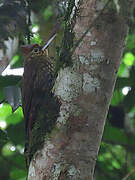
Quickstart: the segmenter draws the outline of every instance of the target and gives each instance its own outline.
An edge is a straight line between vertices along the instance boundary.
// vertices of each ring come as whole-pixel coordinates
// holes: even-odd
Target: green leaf
[[[113,94],[111,101],[111,105],[113,105],[113,106],[117,105],[124,99],[124,95],[122,93],[121,89],[119,90],[120,89],[116,89]]]
[[[25,170],[17,169],[18,168],[13,168],[10,174],[10,177],[13,179],[19,180],[23,180],[24,179],[25,180],[26,178],[27,173],[26,172]]]
[[[114,142],[118,144],[120,143],[121,145],[121,143],[124,144],[128,144],[128,139],[125,135],[123,131],[121,131],[117,128],[111,127],[110,125],[106,125],[104,132],[103,139],[104,140],[108,142]]]
[[[9,116],[12,112],[12,110],[10,105],[5,103],[1,105],[0,110],[0,119],[1,121],[5,121],[8,115]]]
[[[17,146],[18,145],[24,146],[25,134],[24,122],[22,120],[20,123],[13,125],[8,126],[6,130],[10,139],[10,140],[13,144]]]
[[[130,70],[123,62],[120,66],[119,70],[118,71],[118,77],[124,77],[128,78],[129,76],[129,70]]]
[[[31,39],[31,43],[33,44],[38,43],[36,44],[40,44],[42,41],[39,34],[37,32]]]
[[[10,64],[12,67],[19,59],[19,55],[15,55],[12,60]]]
[[[7,117],[6,115],[6,119],[5,119],[8,124],[16,124],[20,122],[23,118],[23,114],[22,109],[20,106],[14,113],[10,113]]]
[[[11,150],[11,148],[13,145],[14,144],[8,143],[4,145],[2,149],[2,155],[5,156],[13,156],[11,155],[15,154],[15,152]]]
[[[124,55],[123,62],[128,66],[132,66],[133,65],[135,60],[135,56],[130,52],[128,52]]]
[[[43,16],[45,20],[47,20],[51,17],[53,16],[53,11],[52,6],[48,6],[43,13]]]
[[[135,51],[135,34],[133,33],[134,34],[130,34],[132,33],[128,34],[127,38],[126,49],[129,53],[130,52],[134,49]]]

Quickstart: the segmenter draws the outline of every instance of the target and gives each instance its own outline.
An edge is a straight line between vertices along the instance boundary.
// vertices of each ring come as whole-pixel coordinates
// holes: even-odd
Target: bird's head
[[[41,49],[43,48],[37,44],[34,44],[30,45],[24,45],[22,46],[22,50],[25,56],[30,57],[44,56],[48,56],[48,52],[45,48],[45,50]]]
[[[33,50],[35,51],[39,51],[40,50],[40,46],[37,44],[27,44],[29,45],[25,45],[21,46],[23,52],[25,56],[28,56]],[[35,49],[36,50],[34,50],[34,49]]]

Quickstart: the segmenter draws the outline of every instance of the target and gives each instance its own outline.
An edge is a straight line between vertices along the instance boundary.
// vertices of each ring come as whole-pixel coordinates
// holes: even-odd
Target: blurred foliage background
[[[21,45],[26,44],[30,39],[32,44],[33,43],[43,44],[48,38],[55,24],[65,13],[67,1],[61,0],[43,0],[33,1],[29,0],[25,1],[13,0],[0,0],[0,48],[5,49],[4,41],[15,36],[19,36],[19,44],[18,51],[13,58],[10,64],[10,68],[6,70],[0,77],[0,152],[0,179],[5,180],[22,180],[26,179],[26,174],[25,163],[23,153],[24,149],[25,137],[24,122],[22,108],[18,107],[21,102],[20,88],[22,75],[20,72],[23,69],[17,69],[23,67],[23,60],[24,58],[20,48]],[[120,68],[118,72],[118,76],[107,118],[105,129],[102,141],[96,166],[95,175],[95,180],[124,180],[124,177],[129,180],[135,180],[135,12],[134,12],[128,35],[126,41],[126,47],[124,51]],[[49,54],[55,57],[55,53],[54,49],[59,45],[62,38],[62,30],[61,30],[56,40],[51,46]],[[31,17],[31,20],[28,18]]]

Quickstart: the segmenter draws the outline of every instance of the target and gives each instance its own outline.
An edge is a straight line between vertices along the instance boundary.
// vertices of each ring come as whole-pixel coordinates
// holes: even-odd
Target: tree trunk
[[[5,41],[4,42],[4,43],[7,47],[6,51],[4,54],[4,50],[1,49],[0,52],[0,75],[8,65],[12,59],[14,55],[17,51],[18,45],[18,38],[14,38],[14,39],[9,38],[9,40]]]
[[[50,135],[45,140],[42,150],[38,150],[31,161],[28,174],[28,180],[73,180],[92,180],[96,161],[104,127],[105,121],[117,74],[125,44],[125,40],[128,28],[123,16],[116,11],[111,9],[112,6],[108,4],[103,12],[105,1],[91,0],[83,0],[81,1],[75,1],[70,12],[70,19],[76,17],[76,21],[72,29],[75,37],[73,45],[77,43],[78,47],[72,47],[72,62],[70,65],[60,69],[56,81],[54,89],[56,95],[61,102],[61,106],[59,116],[56,122],[56,126]],[[68,50],[65,58],[69,57]],[[85,33],[86,35],[82,38],[80,37]],[[77,42],[81,38],[81,43]],[[77,15],[76,12],[76,7],[77,9]]]

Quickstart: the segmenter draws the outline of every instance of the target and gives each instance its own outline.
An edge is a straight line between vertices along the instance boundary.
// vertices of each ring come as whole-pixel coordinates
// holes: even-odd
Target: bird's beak
[[[43,50],[47,49],[50,44],[56,36],[56,33],[54,33],[48,40],[44,46],[43,46],[42,50]]]

